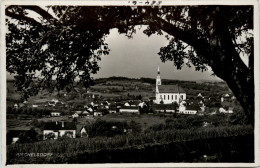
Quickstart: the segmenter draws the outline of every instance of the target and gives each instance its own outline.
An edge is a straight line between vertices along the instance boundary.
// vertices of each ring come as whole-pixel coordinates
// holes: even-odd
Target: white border
[[[0,43],[1,45],[0,68],[0,88],[0,92],[1,123],[1,134],[2,162],[2,166],[5,167],[48,167],[103,167],[174,167],[240,167],[253,167],[260,166],[260,157],[259,135],[260,131],[259,126],[260,126],[259,121],[260,113],[259,115],[260,105],[260,85],[259,78],[260,80],[259,55],[259,2],[256,0],[161,0],[163,6],[172,5],[254,5],[254,55],[255,89],[255,146],[255,163],[151,163],[123,164],[57,164],[41,164],[37,165],[31,164],[27,164],[11,165],[5,166],[6,160],[6,128],[5,130],[6,122],[6,111],[5,113],[6,105],[6,69],[2,67],[6,67],[5,30],[5,5],[70,5],[75,6],[75,4],[78,6],[84,5],[95,6],[93,5],[118,6],[131,5],[133,4],[128,2],[134,0],[98,0],[94,1],[72,0],[67,1],[65,0],[57,0],[53,1],[41,0],[2,0],[1,5],[1,39]],[[146,0],[136,0],[139,1],[146,2]],[[152,2],[152,0],[147,1]],[[157,2],[160,0],[156,0]]]

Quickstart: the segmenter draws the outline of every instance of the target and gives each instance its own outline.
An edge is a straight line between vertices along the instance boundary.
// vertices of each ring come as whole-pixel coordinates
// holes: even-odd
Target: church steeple
[[[161,85],[161,81],[160,74],[159,65],[158,67],[158,72],[157,70],[158,75],[157,73],[156,84],[156,93],[160,93],[159,92],[158,86]]]

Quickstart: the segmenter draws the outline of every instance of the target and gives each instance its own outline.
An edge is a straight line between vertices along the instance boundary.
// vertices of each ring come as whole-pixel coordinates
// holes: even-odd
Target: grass
[[[7,128],[10,129],[19,129],[17,128],[22,129],[26,129],[30,127],[26,125],[30,123],[30,120],[25,120],[11,119],[7,119]]]
[[[161,124],[165,122],[165,118],[166,119],[171,117],[161,117],[157,115],[151,114],[153,115],[145,114],[140,115],[122,114],[109,114],[107,115],[106,115],[101,118],[102,120],[111,121],[125,121],[129,122],[133,120],[134,121],[141,124],[142,125],[142,129],[144,130],[149,127],[154,125]]]
[[[159,145],[171,143],[175,142],[179,142],[184,143],[184,147],[186,142],[197,141],[203,143],[203,140],[214,138],[217,142],[219,138],[232,137],[242,136],[247,135],[253,135],[253,131],[252,127],[248,126],[232,126],[230,127],[224,127],[190,130],[191,129],[181,130],[166,130],[146,133],[144,134],[139,134],[121,135],[109,138],[107,137],[81,138],[76,139],[52,140],[38,142],[34,143],[20,144],[12,144],[7,147],[7,158],[10,162],[10,160],[15,159],[11,162],[20,162],[20,158],[14,157],[18,153],[53,153],[54,155],[51,159],[55,161],[56,158],[62,158],[66,161],[68,159],[73,158],[79,154],[98,152],[98,151],[107,150],[122,149],[126,148],[137,149],[143,148],[148,145]]]

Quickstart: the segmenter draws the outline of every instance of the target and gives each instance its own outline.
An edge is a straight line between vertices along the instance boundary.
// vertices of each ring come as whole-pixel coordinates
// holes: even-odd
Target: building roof
[[[46,124],[45,122],[44,129],[45,130],[76,130],[76,125],[72,122],[64,122],[64,127],[62,127],[62,122],[47,122]]]
[[[184,89],[181,87],[177,85],[159,85],[158,88],[160,93],[185,93]]]

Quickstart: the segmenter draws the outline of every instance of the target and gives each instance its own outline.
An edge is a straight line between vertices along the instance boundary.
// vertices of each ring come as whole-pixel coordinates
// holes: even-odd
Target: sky
[[[211,69],[205,72],[201,72],[195,71],[194,67],[189,68],[184,66],[181,70],[177,70],[173,65],[173,62],[168,61],[164,63],[161,61],[159,55],[157,54],[160,50],[160,47],[166,46],[168,43],[164,35],[153,35],[149,37],[142,32],[145,28],[144,26],[139,29],[138,26],[136,34],[134,34],[132,39],[130,39],[123,34],[118,33],[117,29],[110,30],[110,34],[106,37],[106,41],[108,45],[111,50],[109,55],[102,56],[99,65],[101,68],[97,74],[93,75],[94,78],[102,78],[114,76],[121,76],[133,78],[138,78],[142,77],[155,78],[157,75],[157,67],[160,66],[160,73],[162,79],[189,80],[221,80],[217,77],[212,75],[213,73]]]
[[[156,78],[158,66],[160,67],[160,73],[162,79],[187,80],[191,81],[196,80],[222,80],[217,77],[212,75],[213,73],[210,67],[208,67],[208,71],[204,72],[199,71],[195,71],[194,67],[189,68],[185,66],[180,70],[178,70],[174,67],[173,62],[168,61],[164,63],[161,61],[159,55],[157,54],[160,50],[160,47],[166,46],[168,43],[164,35],[152,35],[149,37],[143,33],[145,26],[136,28],[136,34],[130,39],[123,34],[118,33],[117,29],[110,30],[110,34],[106,37],[106,42],[111,50],[109,54],[102,56],[98,64],[101,68],[97,74],[91,75],[95,78],[105,78],[113,76],[119,76],[133,78],[139,78],[143,77],[148,78]],[[13,77],[7,73],[7,79],[12,79]]]

